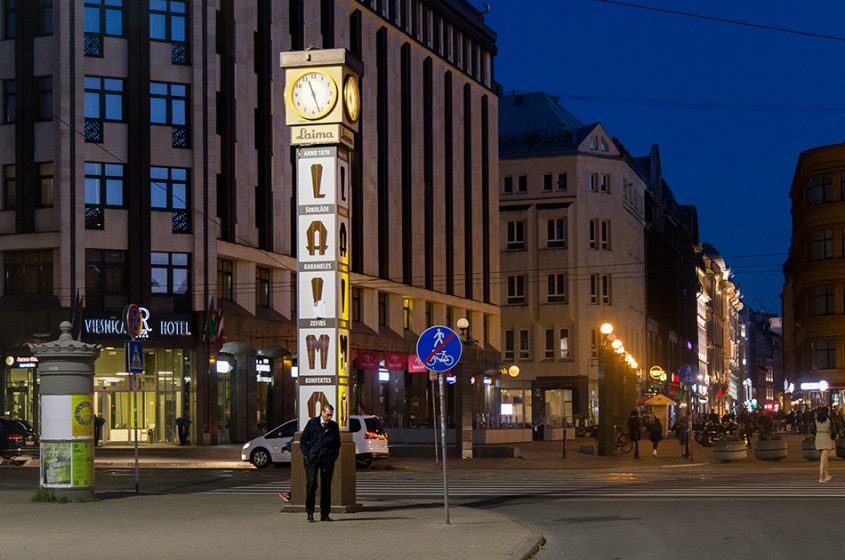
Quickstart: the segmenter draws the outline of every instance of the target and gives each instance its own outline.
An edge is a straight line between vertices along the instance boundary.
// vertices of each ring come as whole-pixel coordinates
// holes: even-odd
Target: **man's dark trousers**
[[[321,490],[321,498],[320,503],[321,517],[328,516],[331,512],[331,484],[333,473],[334,463],[327,466],[323,466],[315,464],[305,464],[306,480],[306,511],[309,515],[313,515],[315,507],[318,471],[319,473],[319,486]]]

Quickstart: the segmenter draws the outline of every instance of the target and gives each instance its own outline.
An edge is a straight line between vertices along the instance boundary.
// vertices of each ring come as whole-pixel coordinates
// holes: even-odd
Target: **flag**
[[[207,314],[207,318],[206,327],[204,335],[204,339],[211,344],[215,337],[217,332],[216,323],[217,308],[216,297],[212,296],[209,301],[209,306]]]
[[[216,311],[215,326],[215,334],[212,339],[214,344],[215,353],[219,352],[225,341],[224,328],[224,312],[222,302],[218,302]]]
[[[77,288],[72,305],[72,329],[71,333],[74,340],[81,340],[84,311],[84,296],[80,296],[79,290]]]

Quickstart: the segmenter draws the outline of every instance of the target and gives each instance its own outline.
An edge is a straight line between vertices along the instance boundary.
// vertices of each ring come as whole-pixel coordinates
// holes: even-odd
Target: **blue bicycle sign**
[[[428,369],[439,372],[447,371],[454,367],[460,360],[462,352],[462,343],[456,332],[446,326],[434,326],[429,328],[420,335],[417,345],[417,355],[419,359]]]

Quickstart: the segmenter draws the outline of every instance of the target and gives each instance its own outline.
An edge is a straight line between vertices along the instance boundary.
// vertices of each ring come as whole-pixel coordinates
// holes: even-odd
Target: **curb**
[[[537,535],[533,535],[527,538],[525,542],[526,545],[530,546],[529,550],[520,557],[520,560],[531,560],[542,548],[546,543],[545,539],[541,533]]]

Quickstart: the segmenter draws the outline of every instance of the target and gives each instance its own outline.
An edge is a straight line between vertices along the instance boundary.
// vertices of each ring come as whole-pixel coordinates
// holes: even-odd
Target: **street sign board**
[[[696,383],[699,371],[697,366],[691,364],[687,364],[680,367],[678,371],[679,381],[685,385],[691,386]]]
[[[143,327],[143,319],[139,305],[131,304],[126,306],[124,313],[124,317],[127,332],[132,340],[136,339],[141,334]]]
[[[446,326],[434,326],[429,328],[420,335],[417,345],[417,355],[426,368],[439,372],[449,371],[459,362],[462,352],[462,343],[456,332]]]
[[[656,381],[659,381],[664,374],[664,370],[660,366],[656,365],[650,368],[649,372],[649,376]]]
[[[126,369],[129,374],[141,374],[144,372],[143,353],[142,341],[130,341],[126,342],[125,352],[126,358]]]

